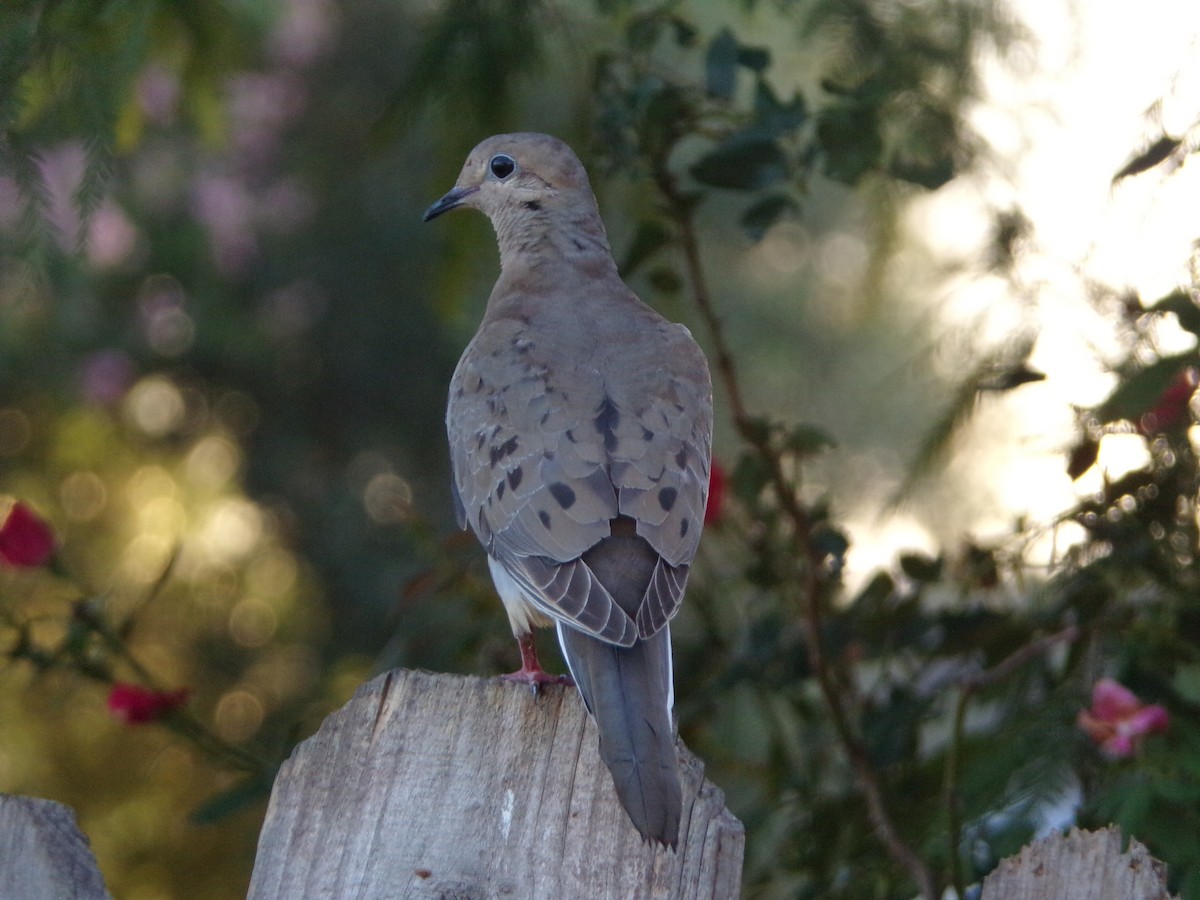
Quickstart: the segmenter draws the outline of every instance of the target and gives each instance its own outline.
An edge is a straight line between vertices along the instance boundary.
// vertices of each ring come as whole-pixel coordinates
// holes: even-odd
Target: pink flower
[[[19,500],[12,507],[0,528],[0,562],[14,567],[31,568],[42,566],[53,557],[55,548],[54,536],[50,527],[25,504]]]
[[[711,465],[709,488],[703,522],[707,525],[718,522],[722,516],[727,483],[727,477],[722,466],[714,460]]]
[[[117,718],[126,724],[143,724],[159,720],[182,706],[187,702],[190,692],[187,688],[171,691],[156,691],[134,684],[118,682],[112,686],[107,702],[108,709]]]
[[[1169,714],[1161,705],[1145,705],[1127,688],[1112,679],[1104,678],[1094,685],[1091,709],[1079,711],[1076,724],[1098,743],[1104,755],[1114,759],[1126,758],[1136,753],[1146,735],[1165,732],[1169,724]]]

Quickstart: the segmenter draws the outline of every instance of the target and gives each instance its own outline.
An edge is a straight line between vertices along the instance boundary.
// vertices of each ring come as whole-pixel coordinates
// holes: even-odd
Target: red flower
[[[23,502],[18,501],[12,507],[0,528],[0,562],[12,566],[25,568],[42,566],[54,556],[54,535],[47,523],[40,518]]]
[[[108,710],[117,718],[127,724],[144,724],[158,720],[182,706],[187,702],[190,692],[187,688],[171,691],[156,691],[134,684],[117,682],[112,686],[107,702]]]
[[[1169,725],[1169,715],[1161,705],[1145,705],[1127,688],[1113,680],[1105,678],[1094,685],[1091,709],[1080,711],[1076,723],[1097,743],[1106,756],[1116,759],[1129,757],[1137,752],[1144,737],[1149,734],[1165,732]]]
[[[727,484],[727,477],[722,466],[714,460],[711,465],[709,488],[703,522],[707,525],[717,522],[722,517],[724,500]]]
[[[1158,398],[1154,406],[1141,416],[1138,423],[1138,431],[1147,437],[1172,431],[1190,424],[1190,401],[1197,388],[1197,370],[1189,367],[1181,370]]]

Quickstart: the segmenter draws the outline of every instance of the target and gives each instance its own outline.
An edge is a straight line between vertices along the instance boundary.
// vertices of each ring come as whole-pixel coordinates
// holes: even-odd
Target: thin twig
[[[922,859],[901,837],[886,806],[878,778],[865,747],[856,736],[849,713],[830,666],[824,642],[820,573],[824,561],[811,544],[812,522],[783,467],[781,456],[772,447],[769,432],[758,425],[747,411],[738,380],[735,363],[706,283],[690,205],[678,191],[674,176],[662,162],[656,166],[655,179],[680,229],[680,242],[696,306],[709,331],[715,367],[727,397],[735,429],[765,463],[777,501],[793,526],[793,538],[801,565],[802,591],[801,605],[806,619],[805,637],[808,654],[837,736],[849,761],[875,833],[893,859],[908,871],[923,896],[929,900],[936,898],[933,877]]]
[[[1057,632],[1041,637],[1019,648],[991,668],[964,676],[961,681],[955,707],[951,742],[947,752],[943,791],[948,817],[948,846],[951,882],[958,897],[963,897],[965,886],[958,847],[961,843],[962,819],[959,786],[961,768],[962,746],[965,734],[966,711],[974,694],[997,684],[1034,659],[1044,655],[1060,644],[1069,644],[1078,639],[1080,629],[1075,625],[1070,625]]]
[[[1044,655],[1059,644],[1070,644],[1079,638],[1080,630],[1077,625],[1070,625],[1057,632],[1041,637],[1019,648],[991,668],[964,676],[961,686],[964,690],[972,693],[993,686],[1033,659]]]

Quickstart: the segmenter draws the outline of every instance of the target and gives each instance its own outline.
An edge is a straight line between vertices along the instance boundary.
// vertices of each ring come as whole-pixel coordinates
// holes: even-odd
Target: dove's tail
[[[597,724],[600,737],[600,754],[611,773],[620,801],[642,836],[674,849],[677,845],[682,804],[681,786],[670,707],[672,700],[672,666],[669,627],[663,627],[658,633],[627,648],[611,645],[559,623],[557,633],[573,678]]]

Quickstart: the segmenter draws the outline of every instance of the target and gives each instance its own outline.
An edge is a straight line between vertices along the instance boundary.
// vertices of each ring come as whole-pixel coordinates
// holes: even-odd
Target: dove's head
[[[535,133],[518,133],[490,136],[475,147],[468,156],[454,187],[424,212],[424,222],[458,207],[477,208],[489,217],[499,238],[502,266],[514,253],[556,248],[568,256],[611,255],[585,169],[571,148],[557,137]]]

